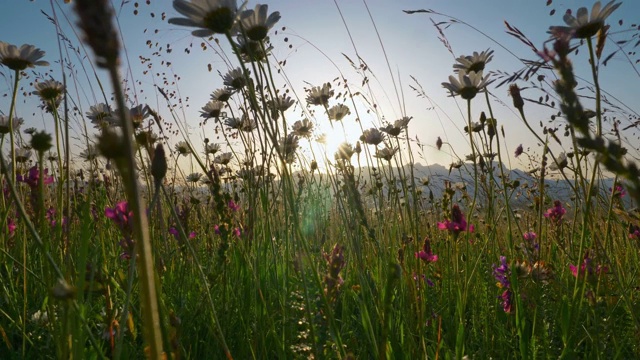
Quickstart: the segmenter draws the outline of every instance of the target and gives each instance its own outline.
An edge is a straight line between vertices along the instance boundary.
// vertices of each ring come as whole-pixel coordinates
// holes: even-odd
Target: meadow
[[[624,42],[611,40],[608,18],[625,5],[615,0],[566,13],[563,24],[546,29],[550,41],[535,45],[513,24],[506,23],[508,34],[535,52],[515,74],[492,68],[494,49],[470,49],[443,71],[441,91],[457,99],[462,115],[452,115],[467,144],[451,144],[434,133],[426,144],[411,134],[415,113],[393,118],[380,112],[366,84],[377,77],[362,58],[344,56],[360,78],[339,77],[295,92],[282,62],[274,61],[269,36],[279,29],[280,13],[271,6],[227,0],[174,0],[172,9],[156,19],[190,31],[208,44],[219,44],[221,83],[198,113],[204,138],[195,135],[180,109],[181,95],[156,86],[157,105],[138,102],[120,72],[126,57],[117,20],[124,2],[104,0],[71,0],[57,6],[73,7],[78,17],[75,35],[61,33],[57,17],[48,18],[65,46],[93,65],[84,69],[104,100],[89,104],[74,84],[80,72],[68,65],[60,74],[41,69],[67,63],[69,53],[45,54],[37,45],[0,43],[1,70],[12,86],[0,119],[0,159],[3,193],[0,197],[0,359],[511,359],[627,359],[640,358],[640,213],[640,171],[638,167],[637,104],[619,104],[598,85],[612,56],[633,62],[640,26]],[[452,155],[445,174],[429,177],[418,164],[426,146]],[[361,118],[361,112],[373,113],[378,122],[370,126],[358,120],[359,140],[329,149],[326,143],[347,131],[343,123]],[[503,122],[522,122],[532,142],[508,149]],[[435,16],[446,20],[433,24],[444,47],[449,46],[444,28],[457,20],[431,10],[407,10],[406,17]],[[51,122],[53,131],[27,127],[17,113],[39,113]],[[417,80],[392,96],[428,97]],[[529,166],[517,175],[505,165],[513,158],[526,158]],[[513,119],[497,119],[492,110],[500,105],[513,109]],[[587,74],[578,73],[572,59],[587,52]],[[538,124],[537,110],[553,111],[552,121]],[[322,135],[316,130],[319,122],[330,123],[334,133]],[[511,103],[503,104],[492,94],[508,91]],[[41,105],[23,110],[27,93]]]

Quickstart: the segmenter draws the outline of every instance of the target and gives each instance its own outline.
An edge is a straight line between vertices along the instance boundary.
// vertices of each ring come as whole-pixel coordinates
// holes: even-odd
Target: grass
[[[594,50],[591,35],[581,40],[558,36],[540,60],[528,62],[528,76],[555,69],[558,81],[536,89],[523,88],[525,71],[512,76],[494,70],[500,86],[509,84],[514,109],[536,140],[524,154],[534,169],[519,179],[503,164],[511,158],[500,122],[493,117],[494,87],[488,75],[492,53],[470,58],[467,67],[488,65],[471,86],[452,83],[446,88],[467,106],[458,124],[468,139],[468,150],[442,142],[436,146],[456,159],[445,179],[420,177],[415,159],[426,146],[411,139],[411,116],[388,123],[376,109],[380,131],[360,125],[364,135],[357,144],[343,144],[335,155],[314,152],[310,130],[287,110],[296,102],[311,124],[332,119],[335,133],[346,132],[334,107],[341,103],[355,115],[375,103],[373,93],[356,93],[345,77],[302,94],[281,91],[281,67],[268,56],[270,45],[253,25],[243,22],[236,37],[221,17],[215,25],[217,42],[227,41],[232,53],[220,53],[233,70],[225,81],[231,96],[203,110],[205,121],[214,122],[228,152],[206,139],[204,153],[173,104],[174,96],[159,89],[162,111],[145,105],[129,108],[117,67],[123,55],[109,1],[75,1],[85,41],[97,60],[94,73],[98,82],[105,70],[115,91],[115,110],[94,107],[77,127],[85,152],[71,158],[69,140],[69,108],[82,97],[69,89],[76,72],[65,73],[62,91],[37,93],[45,105],[41,112],[56,122],[55,134],[32,130],[21,134],[12,109],[19,105],[18,84],[28,73],[2,58],[15,83],[1,151],[4,194],[0,207],[4,230],[0,235],[0,352],[3,358],[256,358],[399,358],[526,358],[639,358],[640,327],[638,289],[640,222],[637,212],[640,180],[623,131],[603,120],[604,108],[613,106],[599,89],[600,52]],[[572,85],[579,79],[571,65],[572,47],[588,45],[595,96],[584,96]],[[554,125],[540,129],[526,119],[536,106],[520,93],[545,93],[558,103],[540,100],[538,106],[557,107],[561,112]],[[373,75],[358,55],[359,64],[347,58],[363,78],[362,89]],[[570,193],[554,197],[553,182],[565,185]],[[566,130],[569,147],[558,146],[560,127]],[[509,24],[511,34],[526,43],[524,35]],[[441,22],[437,27],[443,43],[448,44]],[[428,98],[415,78],[417,96]],[[25,146],[37,157],[19,156]],[[598,37],[598,47],[609,45],[606,36]],[[582,103],[597,109],[589,117]],[[58,156],[48,156],[54,143]]]

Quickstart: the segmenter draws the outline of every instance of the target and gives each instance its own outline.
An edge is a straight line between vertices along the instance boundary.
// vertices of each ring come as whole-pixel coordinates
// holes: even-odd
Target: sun
[[[324,160],[328,160],[333,163],[334,161],[334,156],[340,146],[345,142],[350,144],[355,147],[355,145],[362,133],[360,126],[352,121],[344,121],[328,122],[328,121],[318,125],[318,132],[323,139],[323,142],[316,141],[313,145],[313,150],[316,155],[322,154]]]

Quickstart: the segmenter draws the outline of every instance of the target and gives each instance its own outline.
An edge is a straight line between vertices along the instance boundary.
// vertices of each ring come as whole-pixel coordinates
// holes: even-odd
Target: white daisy
[[[240,16],[240,20],[239,24],[246,35],[250,40],[257,41],[261,41],[265,39],[270,29],[277,23],[280,18],[280,14],[278,11],[274,12],[267,17],[268,9],[268,5],[262,4],[257,4],[254,10],[247,10],[242,12]]]
[[[203,174],[201,173],[190,173],[186,178],[186,180],[187,182],[196,183],[202,178]]]
[[[350,110],[347,106],[342,104],[338,104],[328,109],[328,116],[330,120],[340,121],[346,116],[350,114]]]
[[[597,34],[599,30],[603,28],[606,18],[622,4],[613,0],[602,7],[600,1],[596,1],[592,7],[590,19],[586,6],[579,8],[575,18],[569,11],[564,15],[563,19],[568,26],[551,26],[549,32],[556,36],[562,34],[571,34],[573,37],[583,39],[590,38]]]
[[[235,90],[239,90],[246,86],[247,81],[243,73],[241,68],[238,68],[231,70],[223,76],[223,84]]]
[[[0,134],[5,134],[9,133],[12,129],[14,131],[18,131],[20,127],[24,122],[23,118],[17,117],[13,117],[13,118],[10,124],[9,118],[8,116],[0,115]]]
[[[479,53],[474,51],[473,55],[461,56],[456,59],[458,63],[453,65],[454,72],[458,72],[463,69],[467,73],[472,71],[476,72],[483,71],[485,68],[486,64],[492,60],[494,51],[488,49]]]
[[[180,155],[187,156],[191,154],[191,151],[189,145],[185,142],[187,141],[179,141],[175,146],[175,151]]]
[[[226,165],[232,160],[233,155],[231,152],[227,152],[219,155],[214,158],[214,162],[215,164]]]
[[[34,94],[38,95],[44,103],[51,103],[58,104],[65,92],[65,88],[63,84],[57,81],[51,79],[41,82],[35,83],[34,87],[35,89]]]
[[[207,102],[207,104],[203,107],[202,108],[201,113],[201,117],[205,118],[206,119],[213,118],[217,118],[221,115],[221,111],[224,106],[224,103],[220,101],[214,100]]]
[[[15,71],[21,71],[31,67],[40,66],[47,66],[50,64],[46,61],[40,60],[46,53],[32,45],[23,44],[19,49],[17,46],[0,41],[0,63]]]
[[[328,106],[328,100],[334,95],[334,91],[331,88],[331,83],[326,83],[319,87],[313,87],[307,92],[309,93],[306,100],[309,105],[315,105]]]
[[[483,77],[482,71],[478,72],[467,72],[463,70],[458,70],[458,79],[452,75],[449,76],[450,83],[443,82],[442,86],[449,90],[452,96],[460,95],[464,100],[470,100],[474,98],[477,93],[482,91],[494,80],[489,80],[489,76]]]
[[[293,125],[292,127],[293,133],[301,137],[309,138],[311,136],[314,124],[309,120],[305,118],[306,119],[296,121]]]
[[[375,157],[383,159],[389,162],[398,150],[398,148],[392,148],[386,147],[382,149],[377,149],[376,152]]]
[[[376,146],[383,142],[384,140],[384,134],[377,129],[376,128],[372,128],[364,131],[360,138],[360,140],[368,144]]]
[[[173,5],[174,9],[187,18],[170,18],[168,23],[183,26],[196,27],[200,29],[192,31],[192,35],[200,37],[207,37],[216,33],[223,34],[230,32],[236,21],[238,9],[236,0],[193,0],[189,1],[183,0],[174,0]]]

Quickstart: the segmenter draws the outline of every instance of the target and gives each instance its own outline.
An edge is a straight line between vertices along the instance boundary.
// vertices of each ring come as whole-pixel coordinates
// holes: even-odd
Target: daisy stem
[[[14,127],[14,123],[13,116],[14,118],[15,105],[17,97],[17,93],[20,76],[20,71],[15,69],[15,76],[14,85],[11,104],[9,114],[9,130],[11,145],[10,143],[11,150],[10,154],[11,154],[11,168],[10,176],[15,179],[15,150]]]
[[[472,202],[468,212],[469,219],[471,219],[473,215],[475,208],[477,198],[478,188],[478,178],[477,167],[476,152],[474,144],[473,133],[472,129],[471,106],[471,99],[467,99],[468,130],[470,143],[472,151],[472,158],[474,170],[474,192]],[[471,231],[467,231],[467,240],[469,240],[470,235]]]
[[[144,334],[150,350],[150,358],[156,359],[161,358],[163,351],[161,328],[158,305],[158,300],[149,232],[147,221],[146,212],[142,204],[141,194],[138,183],[138,176],[135,161],[135,151],[133,141],[133,125],[128,114],[123,93],[121,87],[117,68],[115,64],[108,67],[109,76],[113,86],[124,137],[125,154],[125,173],[121,173],[133,215],[132,221],[134,226],[136,253],[140,258],[137,263],[141,278],[140,282],[142,301],[142,311],[144,323]]]

